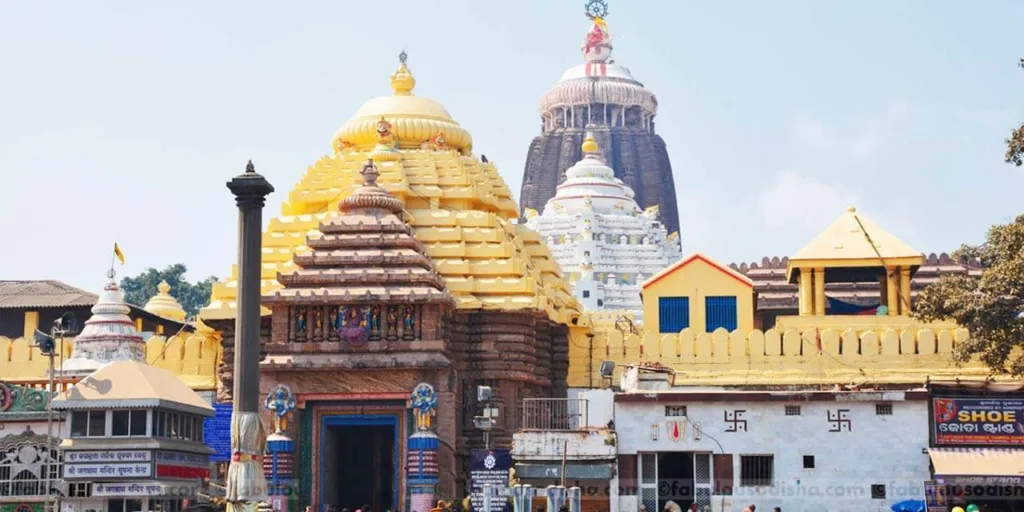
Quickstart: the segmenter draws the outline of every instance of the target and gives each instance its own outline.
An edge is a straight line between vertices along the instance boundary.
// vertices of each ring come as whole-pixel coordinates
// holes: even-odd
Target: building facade
[[[658,104],[655,95],[634,78],[629,70],[612,59],[612,38],[604,17],[607,13],[607,5],[602,0],[588,3],[592,23],[582,48],[583,62],[566,70],[560,80],[540,99],[541,133],[531,142],[527,155],[520,197],[524,213],[529,209],[541,211],[566,178],[565,171],[583,157],[580,150],[587,131],[593,132],[616,176],[635,192],[635,199],[643,209],[660,205],[660,219],[670,234],[679,231],[679,219],[674,180],[665,142],[654,130]]]
[[[334,505],[340,508],[409,509],[426,486],[448,499],[462,496],[470,450],[484,447],[484,433],[473,425],[480,409],[475,388],[486,385],[493,391],[488,407],[499,414],[488,435],[491,448],[509,447],[523,398],[565,396],[569,337],[583,338],[582,310],[538,233],[516,222],[519,210],[493,164],[472,155],[472,137],[435,101],[414,95],[415,80],[403,54],[391,78],[392,94],[367,101],[335,135],[332,154],[317,161],[288,196],[280,215],[270,220],[263,238],[263,324],[265,360],[261,363],[261,393],[283,383],[295,393],[297,417],[285,433],[297,442],[293,460],[298,507]],[[200,313],[204,322],[222,333],[225,362],[234,356],[235,274],[214,286],[211,304]],[[412,396],[424,384],[437,396],[430,431],[438,436],[428,475],[404,459],[425,443],[412,424],[418,412]],[[233,368],[228,363],[219,367],[220,401],[230,401]],[[434,477],[438,486],[423,484]]]

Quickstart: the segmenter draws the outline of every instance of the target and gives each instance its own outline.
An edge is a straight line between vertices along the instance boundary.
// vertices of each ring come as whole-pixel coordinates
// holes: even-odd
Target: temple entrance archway
[[[398,415],[380,414],[376,415],[340,415],[324,416],[321,423],[320,478],[320,494],[322,505],[333,505],[336,510],[355,510],[369,504],[374,512],[382,512],[398,509],[400,482],[399,459],[401,452]]]

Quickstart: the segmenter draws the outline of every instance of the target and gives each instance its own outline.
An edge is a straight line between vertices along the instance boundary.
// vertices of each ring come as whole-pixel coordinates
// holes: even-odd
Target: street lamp
[[[35,347],[39,349],[40,353],[48,357],[48,390],[50,394],[47,404],[47,455],[50,459],[50,465],[45,472],[44,481],[46,496],[45,508],[52,511],[56,509],[51,502],[53,495],[53,485],[51,477],[51,473],[56,467],[53,455],[55,448],[53,444],[54,434],[53,430],[54,416],[52,405],[52,399],[56,393],[55,376],[55,358],[57,351],[56,339],[59,337],[61,341],[60,350],[61,361],[63,362],[64,353],[63,346],[64,337],[72,334],[76,331],[78,326],[77,319],[73,313],[67,311],[54,321],[49,334],[36,330],[34,334]],[[61,373],[61,382],[64,377]]]
[[[492,392],[490,386],[477,386],[477,401],[482,404],[481,414],[474,417],[474,427],[484,432],[485,449],[489,449],[489,433],[494,425],[499,414],[497,408],[491,406]]]

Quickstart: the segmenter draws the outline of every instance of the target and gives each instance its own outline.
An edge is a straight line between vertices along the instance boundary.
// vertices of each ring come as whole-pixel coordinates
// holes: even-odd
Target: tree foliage
[[[170,293],[180,304],[189,316],[194,316],[200,309],[208,304],[213,284],[218,278],[211,276],[194,283],[188,282],[185,278],[186,268],[184,264],[176,263],[160,271],[150,267],[135,277],[126,277],[121,280],[120,286],[127,302],[143,307],[150,299],[158,293],[158,284],[165,279],[171,288]]]
[[[1020,351],[1024,346],[1024,214],[1008,224],[993,226],[989,231],[985,243],[979,246],[963,246],[953,254],[955,259],[979,258],[985,269],[980,280],[963,275],[946,275],[923,291],[917,300],[915,315],[924,320],[953,320],[970,331],[970,339],[957,347],[955,357],[962,362],[977,356],[994,371],[1011,373],[1016,376],[1024,375],[1024,356]]]
[[[1006,163],[1012,163],[1018,167],[1024,165],[1024,123],[1021,126],[1014,130],[1009,138],[1005,140],[1007,147],[1005,158]],[[1024,68],[1024,58],[1018,63],[1019,67]]]

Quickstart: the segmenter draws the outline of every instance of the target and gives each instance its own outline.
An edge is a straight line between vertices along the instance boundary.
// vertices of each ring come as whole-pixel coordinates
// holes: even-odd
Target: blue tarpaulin
[[[826,297],[827,301],[827,305],[826,314],[831,315],[876,315],[880,304],[876,304],[867,306],[863,306],[846,302],[830,297]]]
[[[925,512],[925,502],[917,500],[905,500],[905,501],[897,503],[891,506],[892,512]]]

